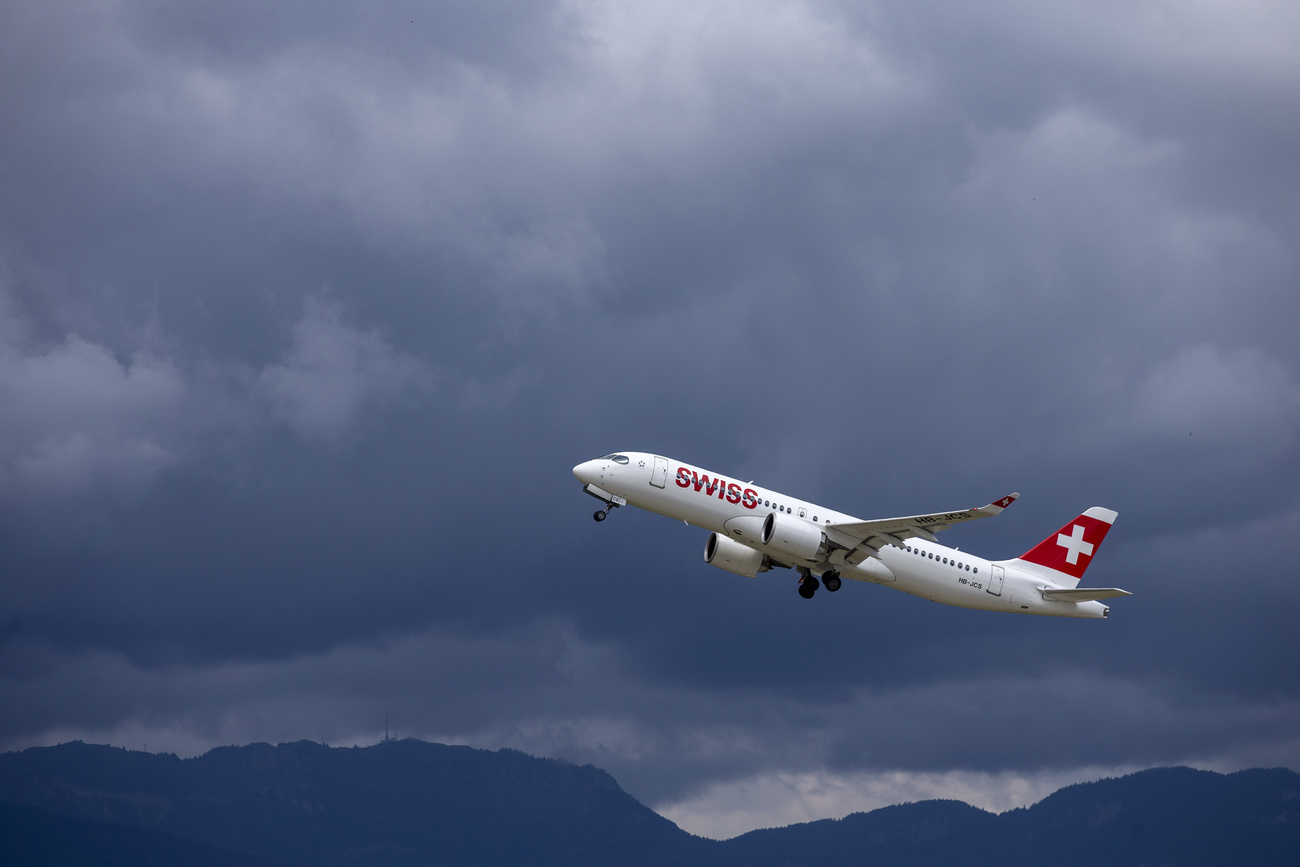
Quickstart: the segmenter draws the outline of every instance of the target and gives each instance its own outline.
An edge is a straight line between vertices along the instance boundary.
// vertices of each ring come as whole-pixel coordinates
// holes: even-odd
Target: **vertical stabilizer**
[[[1063,587],[1073,588],[1077,585],[1117,517],[1117,511],[1093,506],[1017,559],[1052,571],[1054,580]]]

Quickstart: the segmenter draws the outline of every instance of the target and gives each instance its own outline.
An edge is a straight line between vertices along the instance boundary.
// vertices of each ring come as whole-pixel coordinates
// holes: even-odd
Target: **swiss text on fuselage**
[[[684,467],[679,467],[676,476],[676,484],[683,489],[690,489],[711,497],[715,495],[719,498],[733,504],[741,504],[748,509],[755,509],[759,503],[758,492],[751,488],[746,488],[737,483],[728,481],[720,477],[712,479],[706,474],[701,475]]]

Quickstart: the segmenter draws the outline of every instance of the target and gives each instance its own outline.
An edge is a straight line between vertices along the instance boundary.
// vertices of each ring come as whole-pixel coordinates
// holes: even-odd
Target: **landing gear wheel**
[[[836,592],[841,588],[842,582],[841,578],[838,573],[832,570],[827,572],[822,575],[822,583],[829,592]]]
[[[809,573],[805,572],[799,583],[799,594],[802,598],[811,599],[814,595],[820,585],[817,578]]]
[[[596,522],[601,522],[605,520],[607,516],[607,511],[603,510],[599,510],[594,513],[593,517]]]

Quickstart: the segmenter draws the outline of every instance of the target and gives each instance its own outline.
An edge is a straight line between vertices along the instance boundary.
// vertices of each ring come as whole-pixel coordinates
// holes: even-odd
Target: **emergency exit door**
[[[655,456],[654,463],[650,483],[654,486],[661,488],[666,487],[666,482],[668,470],[668,461],[664,458]]]

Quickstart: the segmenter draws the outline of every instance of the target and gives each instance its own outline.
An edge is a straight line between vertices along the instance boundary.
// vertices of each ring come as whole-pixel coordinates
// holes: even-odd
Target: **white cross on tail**
[[[1084,541],[1084,528],[1080,525],[1074,523],[1071,537],[1062,533],[1057,536],[1057,544],[1067,549],[1066,562],[1072,565],[1077,565],[1080,552],[1088,557],[1092,555],[1094,548],[1092,544]]]

